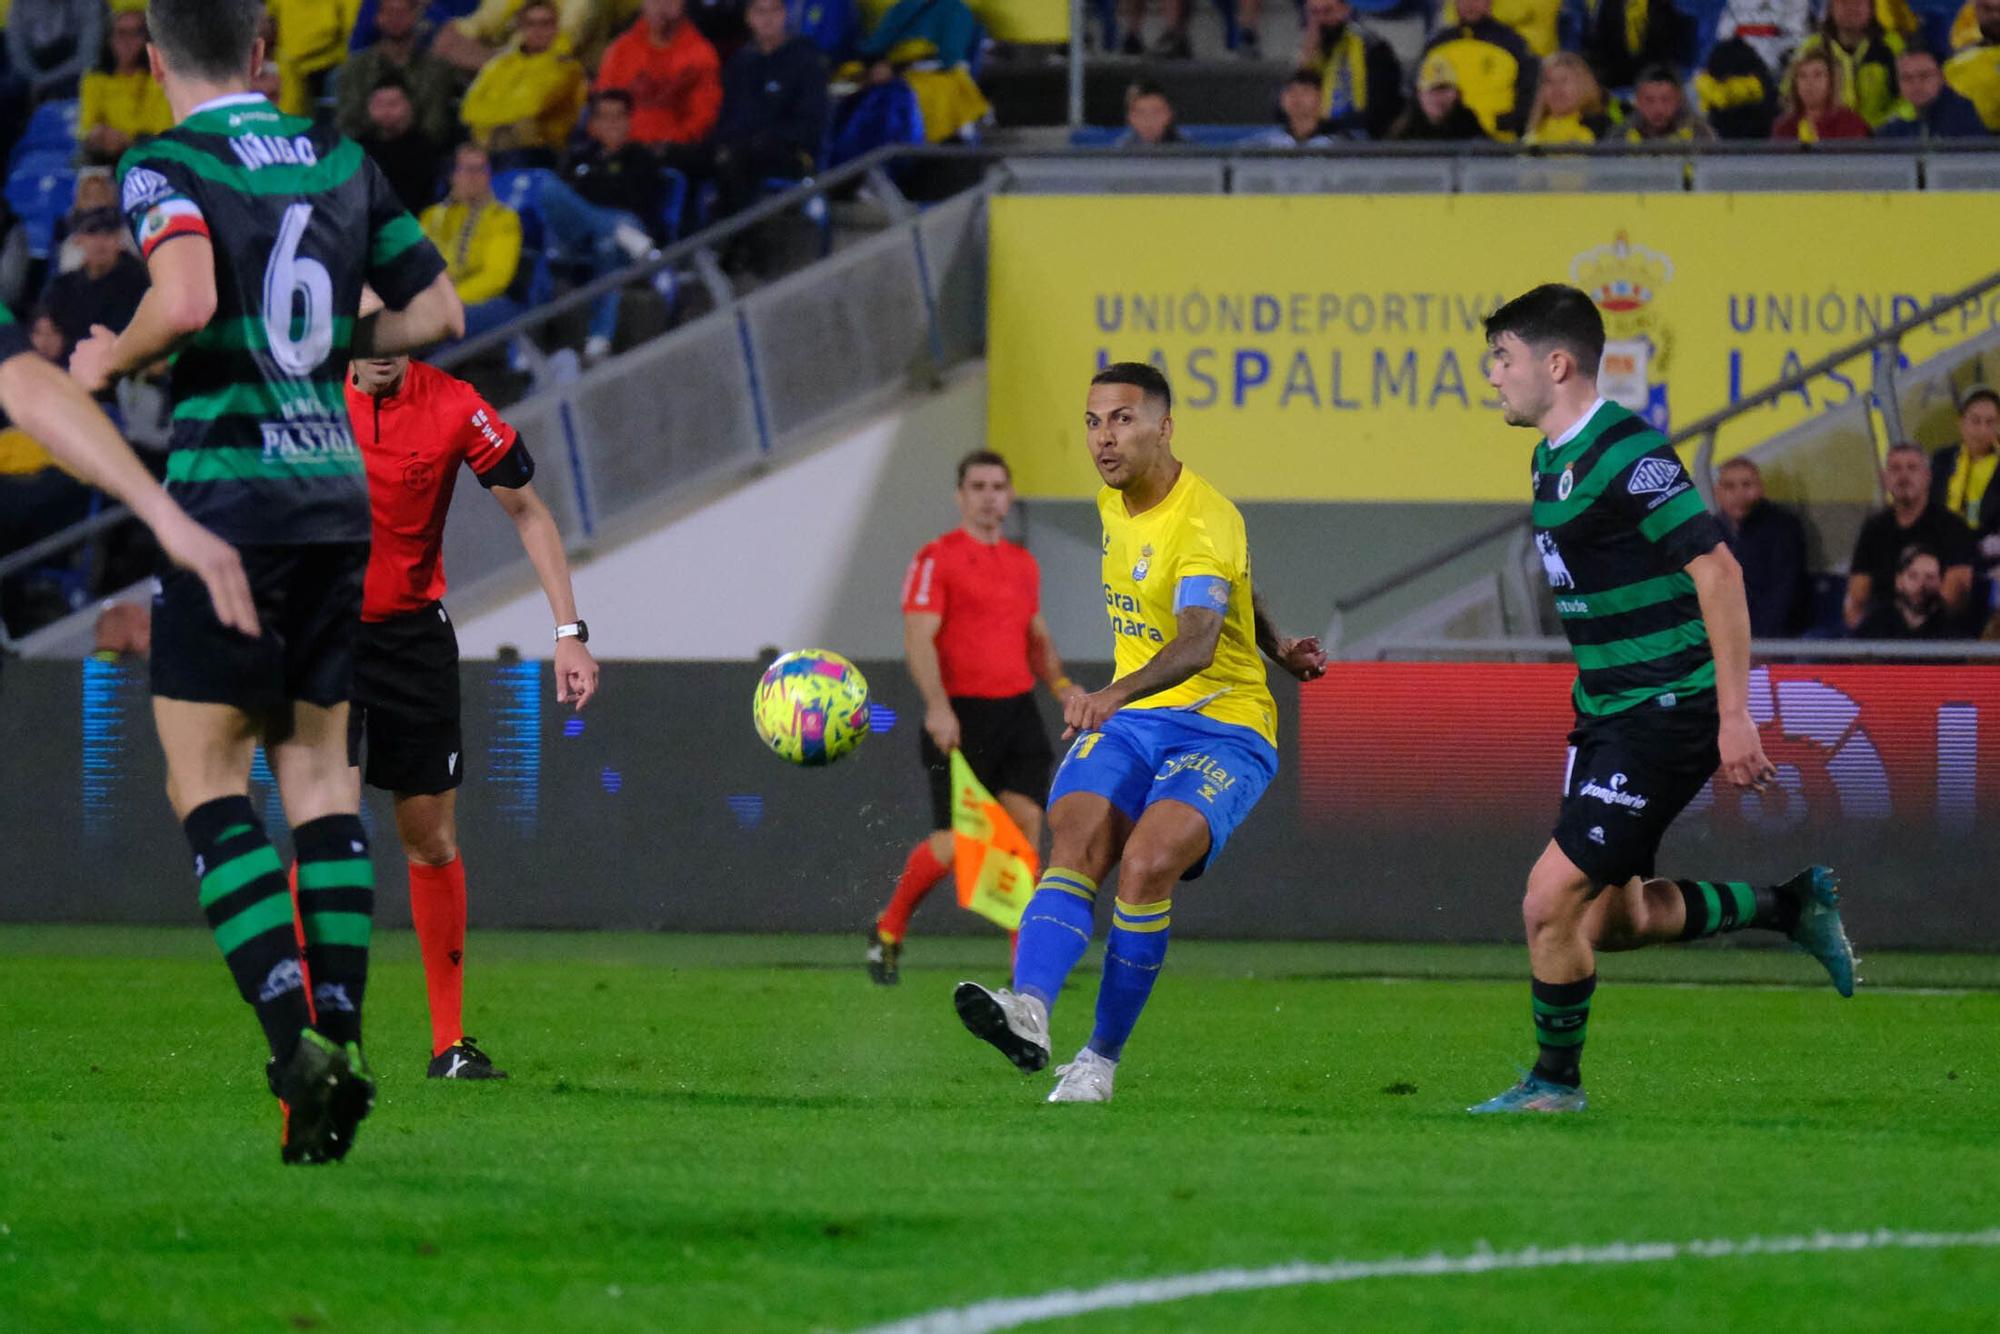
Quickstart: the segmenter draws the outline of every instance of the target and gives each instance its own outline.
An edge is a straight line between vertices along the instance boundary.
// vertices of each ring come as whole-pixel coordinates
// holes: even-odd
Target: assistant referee
[[[934,831],[912,849],[890,900],[868,933],[867,966],[872,980],[885,986],[898,982],[898,960],[912,911],[952,868],[952,797],[949,754],[960,749],[982,784],[994,794],[1032,846],[1038,844],[1054,753],[1032,694],[1038,677],[1062,700],[1081,690],[1067,679],[1039,607],[1039,568],[1032,554],[1001,535],[1014,498],[1010,469],[1000,454],[982,449],[965,456],[957,466],[957,499],[962,525],[925,546],[909,565],[902,596],[906,663],[927,707],[919,748],[931,796]]]

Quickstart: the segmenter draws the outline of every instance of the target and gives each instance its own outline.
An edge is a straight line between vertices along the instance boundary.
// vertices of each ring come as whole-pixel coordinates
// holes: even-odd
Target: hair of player
[[[1170,415],[1172,406],[1172,392],[1167,378],[1160,370],[1149,363],[1128,361],[1110,364],[1092,376],[1091,385],[1123,384],[1138,387],[1147,399],[1155,401],[1159,404],[1163,415]]]
[[[181,77],[220,82],[246,77],[265,7],[259,0],[150,0],[147,9],[149,40],[159,49],[168,68]]]
[[[1510,332],[1537,352],[1558,348],[1569,353],[1585,376],[1594,378],[1598,372],[1606,337],[1601,313],[1588,295],[1574,286],[1553,283],[1540,285],[1505,303],[1482,322],[1489,343]]]
[[[971,469],[982,466],[992,466],[1000,468],[1011,484],[1011,469],[1004,457],[996,451],[982,448],[971,452],[960,459],[956,467],[956,482],[959,487],[963,487]]]

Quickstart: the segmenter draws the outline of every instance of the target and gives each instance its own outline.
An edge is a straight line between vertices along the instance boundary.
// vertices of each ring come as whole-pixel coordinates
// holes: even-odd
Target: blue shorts
[[[1163,708],[1119,710],[1098,729],[1076,738],[1058,770],[1048,798],[1051,809],[1065,795],[1076,791],[1100,795],[1135,822],[1152,803],[1165,799],[1177,800],[1202,812],[1212,837],[1207,852],[1181,878],[1195,880],[1221,852],[1231,834],[1247,817],[1277,772],[1278,758],[1275,748],[1251,728],[1218,722],[1192,712]]]

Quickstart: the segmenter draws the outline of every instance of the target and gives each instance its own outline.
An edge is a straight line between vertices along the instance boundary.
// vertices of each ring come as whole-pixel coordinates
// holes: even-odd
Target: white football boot
[[[998,1048],[1022,1073],[1034,1073],[1046,1067],[1050,1056],[1047,1012],[1043,1004],[1032,996],[1017,994],[1006,988],[990,989],[968,980],[955,987],[953,1004],[967,1031]]]
[[[1058,1082],[1046,1101],[1052,1103],[1081,1102],[1108,1102],[1112,1097],[1117,1062],[1105,1058],[1086,1047],[1071,1062],[1057,1068]]]

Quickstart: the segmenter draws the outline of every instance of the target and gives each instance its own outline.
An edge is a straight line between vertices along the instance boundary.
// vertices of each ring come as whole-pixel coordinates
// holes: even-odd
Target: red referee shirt
[[[484,486],[524,486],[533,476],[533,463],[517,433],[469,384],[413,359],[398,390],[379,399],[360,392],[349,377],[346,384],[347,405],[367,469],[372,517],[372,550],[365,583],[362,620],[374,623],[423,608],[443,597],[447,587],[441,560],[443,530],[461,462],[470,468]]]
[[[988,546],[959,528],[934,540],[917,553],[906,576],[902,602],[904,613],[937,613],[943,618],[936,642],[943,685],[948,695],[1003,699],[1032,691],[1036,682],[1029,658],[1029,626],[1039,609],[1039,569],[1034,557],[1023,548],[1004,539]]]

